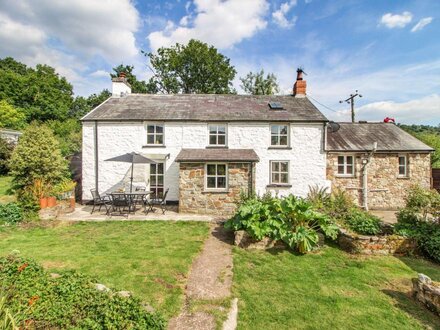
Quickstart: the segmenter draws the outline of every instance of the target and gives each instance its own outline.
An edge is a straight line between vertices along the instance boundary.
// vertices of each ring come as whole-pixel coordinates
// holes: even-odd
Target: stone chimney
[[[122,97],[128,95],[126,94],[131,94],[131,87],[127,80],[125,72],[120,72],[118,77],[114,78],[112,78],[112,96],[115,97]]]
[[[303,74],[305,74],[305,73],[302,68],[298,68],[297,71],[297,78],[295,83],[293,87],[293,96],[296,97],[305,97],[306,95],[306,89],[307,85],[305,80],[303,80]]]

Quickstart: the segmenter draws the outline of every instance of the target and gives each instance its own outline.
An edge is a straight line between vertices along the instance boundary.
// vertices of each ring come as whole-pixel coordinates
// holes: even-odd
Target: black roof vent
[[[275,110],[282,110],[284,109],[280,102],[269,102],[268,104],[270,108],[270,109]]]

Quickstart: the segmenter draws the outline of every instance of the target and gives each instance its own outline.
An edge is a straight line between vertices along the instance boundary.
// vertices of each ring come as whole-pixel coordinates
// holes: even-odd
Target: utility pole
[[[347,102],[348,103],[351,105],[351,117],[353,124],[355,121],[354,102],[354,98],[358,96],[361,98],[363,96],[357,92],[359,91],[357,89],[354,94],[350,94],[350,98],[349,96],[347,99],[339,101],[339,103]]]

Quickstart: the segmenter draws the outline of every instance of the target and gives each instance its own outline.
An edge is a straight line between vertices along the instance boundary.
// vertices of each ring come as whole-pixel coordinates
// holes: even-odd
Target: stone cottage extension
[[[417,184],[429,189],[431,182],[431,167],[430,162],[433,149],[421,142],[392,123],[372,123],[363,122],[359,123],[341,123],[338,131],[334,132],[328,131],[327,148],[327,178],[332,181],[332,189],[341,189],[347,191],[358,205],[373,209],[395,209],[404,206],[407,193],[411,186]]]

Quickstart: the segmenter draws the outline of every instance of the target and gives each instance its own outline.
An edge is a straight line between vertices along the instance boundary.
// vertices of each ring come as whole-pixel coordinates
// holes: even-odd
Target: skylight
[[[281,103],[279,102],[269,102],[269,104],[268,104],[270,108],[271,109],[276,110],[280,110],[284,109]]]

